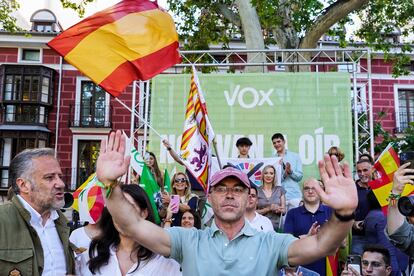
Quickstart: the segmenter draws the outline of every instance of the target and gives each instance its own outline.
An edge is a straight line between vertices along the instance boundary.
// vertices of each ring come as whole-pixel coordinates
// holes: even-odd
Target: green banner
[[[211,123],[216,134],[217,147],[220,157],[227,158],[237,157],[238,152],[235,146],[236,140],[243,136],[248,136],[253,143],[250,152],[250,158],[272,157],[275,152],[271,142],[271,137],[274,133],[279,132],[285,134],[288,149],[299,153],[303,164],[304,178],[312,176],[319,178],[317,171],[317,161],[322,159],[324,153],[333,145],[339,146],[344,151],[346,160],[352,164],[352,124],[351,101],[351,86],[350,75],[346,73],[269,73],[267,74],[199,74],[200,84],[204,94]],[[190,87],[190,75],[159,75],[152,81],[150,118],[152,126],[161,134],[168,139],[175,150],[179,152],[187,100]],[[164,148],[158,136],[151,133],[148,149],[156,154],[161,167],[167,167],[171,170],[176,165]]]

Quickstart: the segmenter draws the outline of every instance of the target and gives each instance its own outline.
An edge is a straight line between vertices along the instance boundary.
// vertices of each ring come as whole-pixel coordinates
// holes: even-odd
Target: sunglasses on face
[[[174,179],[174,182],[181,183],[183,183],[187,182],[185,178],[176,178],[178,179]]]

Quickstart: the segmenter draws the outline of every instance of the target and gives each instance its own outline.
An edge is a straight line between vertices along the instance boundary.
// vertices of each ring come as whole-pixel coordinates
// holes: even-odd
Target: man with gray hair
[[[62,180],[62,172],[58,161],[55,157],[53,149],[45,148],[39,149],[27,149],[15,156],[9,167],[9,182],[15,194],[9,203],[0,206],[0,264],[1,270],[0,275],[59,275],[74,274],[74,256],[69,244],[69,229],[66,219],[60,210],[64,205],[64,191],[65,185]]]

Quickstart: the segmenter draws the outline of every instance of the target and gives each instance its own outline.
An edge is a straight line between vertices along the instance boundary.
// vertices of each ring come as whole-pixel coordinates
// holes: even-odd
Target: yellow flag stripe
[[[97,83],[101,82],[116,69],[119,65],[123,64],[125,60],[132,61],[143,57],[159,50],[178,40],[175,30],[175,26],[169,14],[156,9],[142,12],[129,14],[116,21],[101,27],[86,37],[71,51],[64,57],[70,64],[81,64],[101,69],[90,72],[90,78]],[[96,56],[104,56],[104,59],[96,59]],[[138,28],[135,26],[145,26],[145,28]]]
[[[382,157],[379,161],[384,169],[387,175],[388,175],[394,172],[398,169],[398,166],[393,157],[388,150]]]

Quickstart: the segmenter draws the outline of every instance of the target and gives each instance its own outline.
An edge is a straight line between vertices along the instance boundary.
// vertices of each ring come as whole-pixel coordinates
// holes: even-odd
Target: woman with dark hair
[[[148,155],[146,159],[146,163],[152,174],[153,174],[154,178],[160,187],[163,192],[164,187],[163,178],[163,174],[160,170],[158,164],[155,154],[151,152],[147,152]]]
[[[201,229],[201,219],[197,212],[192,209],[189,210],[184,212],[181,217],[181,227],[187,228],[191,228],[194,227],[197,229]]]
[[[364,221],[365,234],[365,238],[368,244],[380,244],[386,248],[387,248],[391,256],[392,276],[401,275],[401,272],[406,270],[408,263],[408,256],[403,253],[393,245],[391,243],[384,233],[387,221],[386,217],[382,211],[381,206],[372,190],[367,193],[367,199],[369,206],[369,211]]]
[[[168,259],[154,253],[140,244],[118,232],[117,228],[108,212],[104,212],[100,220],[101,234],[92,240],[89,250],[89,269],[93,275],[181,275],[178,263],[172,259]],[[139,207],[141,211],[141,216],[154,223],[153,213],[147,196],[144,190],[138,185],[121,185],[122,191],[130,196]]]
[[[201,219],[198,213],[191,209],[182,213],[182,215],[178,218],[179,222],[178,226],[180,226],[184,228],[192,228],[201,229]],[[172,214],[170,206],[167,210],[167,216],[164,222],[164,228],[168,228],[172,226],[171,223]]]

